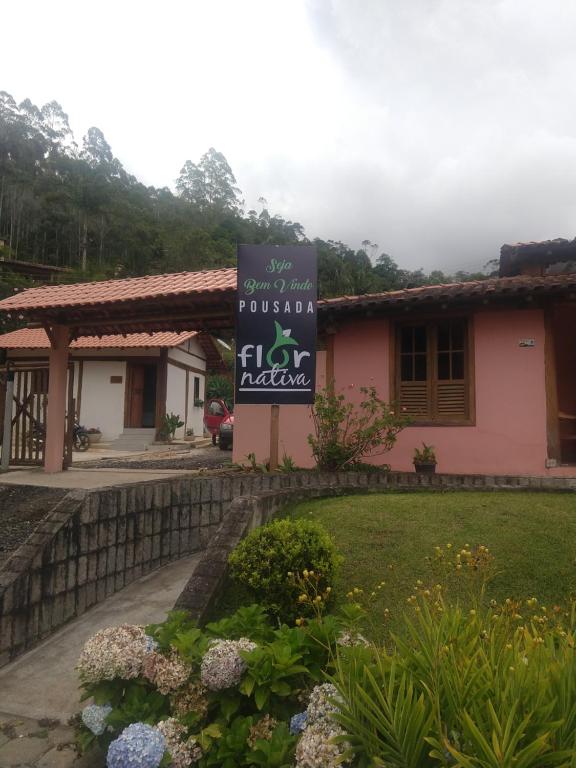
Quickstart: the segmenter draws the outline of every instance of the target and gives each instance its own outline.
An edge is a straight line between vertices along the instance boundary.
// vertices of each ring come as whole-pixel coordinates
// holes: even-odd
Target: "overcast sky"
[[[250,209],[264,195],[271,211],[301,222],[309,235],[342,240],[356,247],[366,238],[375,242],[402,266],[451,269],[480,267],[498,254],[501,243],[576,235],[576,2],[572,0],[179,0],[98,0],[32,0],[2,3],[1,89],[39,104],[55,99],[66,109],[78,142],[91,124],[99,127],[126,168],[147,184],[172,187],[184,160],[196,161],[211,145],[226,155]]]

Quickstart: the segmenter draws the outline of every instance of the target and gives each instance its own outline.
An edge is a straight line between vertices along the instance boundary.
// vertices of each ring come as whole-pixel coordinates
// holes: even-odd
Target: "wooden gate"
[[[11,369],[14,373],[14,383],[12,413],[12,436],[10,458],[10,465],[26,466],[43,465],[44,460],[46,419],[48,396],[49,368],[44,365],[12,365]],[[72,433],[74,421],[74,402],[73,398],[74,370],[72,364],[68,370],[68,390],[64,458],[64,466],[69,466],[72,459]],[[5,369],[0,372],[0,443],[2,439],[5,407],[7,377]]]

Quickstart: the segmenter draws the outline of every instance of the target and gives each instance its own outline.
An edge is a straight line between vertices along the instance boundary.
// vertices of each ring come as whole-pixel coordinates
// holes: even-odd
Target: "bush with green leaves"
[[[567,606],[541,606],[535,598],[487,602],[485,586],[494,575],[493,557],[484,546],[457,548],[448,545],[430,557],[434,579],[428,586],[419,580],[409,598],[404,630],[381,647],[369,644],[362,635],[366,619],[362,589],[348,592],[349,603],[330,615],[316,575],[298,576],[293,580],[314,612],[314,618],[275,628],[262,606],[252,605],[201,629],[188,622],[185,614],[172,613],[164,623],[144,628],[126,625],[99,631],[84,647],[79,666],[85,697],[94,699],[79,719],[79,742],[85,747],[96,740],[109,749],[108,767],[197,768],[336,768],[342,764],[354,768],[573,768],[576,764],[576,601]],[[445,585],[461,579],[460,599],[448,599]]]
[[[332,589],[336,572],[341,559],[330,536],[321,526],[311,521],[283,519],[255,529],[239,544],[229,558],[230,570],[232,579],[247,588],[258,602],[281,620],[290,622],[300,615],[310,615],[309,607],[304,604],[298,605],[299,587],[293,576],[307,571],[319,576],[318,593],[325,593],[329,587],[327,603],[331,602]]]
[[[476,599],[466,600],[466,606],[445,599],[443,584],[417,585],[408,601],[412,612],[405,617],[405,629],[385,648],[356,648],[338,662],[334,681],[344,702],[335,718],[343,729],[350,748],[348,754],[354,765],[394,768],[538,768],[576,765],[576,606],[540,606],[535,598],[485,603],[483,569],[492,565],[486,547],[463,547],[448,564],[445,551],[433,559],[452,566],[452,577],[466,579],[465,593],[476,582]]]
[[[348,617],[325,616],[321,610],[316,618],[301,626],[281,626],[275,630],[261,606],[256,605],[240,608],[234,615],[200,629],[189,622],[185,613],[171,613],[165,622],[145,628],[128,625],[103,629],[86,643],[78,664],[84,696],[93,700],[77,719],[79,745],[86,751],[96,740],[108,753],[108,765],[112,768],[137,765],[152,768],[217,767],[308,768],[309,763],[295,755],[306,720],[306,700],[310,700],[317,711],[325,698],[322,684],[333,667],[338,637],[348,628]]]
[[[178,415],[171,412],[164,415],[159,435],[163,439],[170,441],[174,439],[176,430],[184,425],[184,423]]]
[[[314,433],[307,436],[313,455],[319,469],[333,471],[344,469],[352,469],[366,458],[381,455],[391,450],[400,431],[410,423],[410,418],[379,397],[374,387],[360,387],[361,397],[357,405],[346,399],[344,393],[337,393],[331,385],[324,389],[316,393],[312,413]]]

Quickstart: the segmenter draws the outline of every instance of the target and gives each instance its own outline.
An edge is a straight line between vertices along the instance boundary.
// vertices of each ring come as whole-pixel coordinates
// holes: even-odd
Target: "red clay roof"
[[[175,273],[88,283],[49,285],[29,289],[0,301],[0,311],[23,311],[35,309],[87,306],[191,294],[212,293],[236,289],[236,268],[224,268],[222,269]]]
[[[71,349],[143,348],[159,347],[170,348],[179,346],[191,338],[197,336],[197,331],[178,333],[156,333],[150,334],[144,333],[121,335],[88,336],[79,338],[70,344]],[[44,329],[23,328],[15,331],[0,335],[0,348],[11,349],[50,349],[50,343]]]
[[[182,307],[188,312],[188,302],[174,302],[177,296],[193,299],[212,296],[211,303],[233,324],[233,301],[236,288],[236,268],[199,271],[72,285],[46,286],[32,289],[0,301],[0,311],[20,311],[42,321],[52,313],[43,310],[69,308],[69,313],[63,312],[64,321],[77,328],[80,334],[92,335],[101,329],[110,333],[120,327],[118,318],[123,318],[127,310],[125,302],[134,302],[134,307],[146,306],[148,313],[146,317],[134,320],[131,330],[135,332],[155,327],[157,331],[175,328],[183,330],[190,326],[182,315]],[[357,307],[385,307],[389,309],[400,304],[430,304],[450,302],[487,300],[557,294],[576,291],[576,273],[538,277],[518,276],[429,286],[354,296],[343,296],[318,301],[319,312],[334,311]],[[197,327],[208,328],[203,311],[198,310],[197,314],[204,323]],[[170,308],[178,309],[179,314],[177,318],[171,316]],[[109,305],[109,310],[100,312],[99,307],[104,304]],[[127,314],[128,320],[123,325],[128,331],[130,318]],[[149,299],[165,299],[158,304]]]
[[[394,291],[354,296],[344,296],[318,301],[318,310],[344,309],[349,307],[392,306],[402,304],[412,304],[439,303],[466,300],[500,298],[519,296],[536,296],[576,290],[576,273],[541,277],[523,276],[490,279],[420,287]]]

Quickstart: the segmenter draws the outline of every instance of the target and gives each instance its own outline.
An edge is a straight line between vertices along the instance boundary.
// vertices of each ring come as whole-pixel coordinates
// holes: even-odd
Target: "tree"
[[[184,165],[176,182],[176,187],[179,194],[183,199],[191,203],[203,212],[212,211],[218,213],[240,213],[242,205],[239,189],[236,185],[236,179],[224,155],[211,147],[202,157],[197,165],[188,160]]]
[[[258,209],[244,214],[236,179],[224,155],[212,148],[196,163],[186,162],[177,183],[178,195],[165,188],[146,187],[125,171],[99,128],[89,128],[79,152],[63,108],[54,100],[38,108],[28,98],[19,104],[7,92],[0,92],[0,239],[5,240],[4,259],[15,258],[70,268],[61,278],[72,281],[231,266],[235,266],[237,242],[289,244],[310,243],[301,224],[271,211],[265,197],[260,197]],[[325,297],[395,289],[455,280],[481,279],[482,273],[457,272],[453,277],[436,270],[432,272],[402,270],[385,252],[372,266],[377,245],[366,238],[358,251],[341,242],[316,238],[320,296]]]
[[[90,127],[83,139],[83,147],[80,156],[88,165],[90,168],[94,169],[111,165],[114,159],[112,151],[101,130],[96,127]]]

